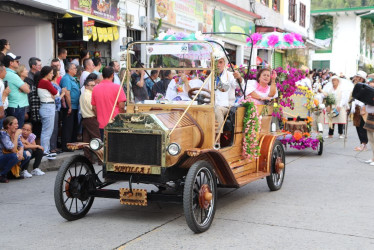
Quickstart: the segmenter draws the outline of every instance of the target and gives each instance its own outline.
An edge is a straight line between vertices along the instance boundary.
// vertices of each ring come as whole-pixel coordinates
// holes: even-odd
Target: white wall
[[[360,21],[362,20],[353,13],[347,14],[343,13],[338,16],[334,15],[333,34],[332,49],[332,53],[310,53],[311,62],[321,60],[330,60],[330,70],[338,74],[341,72],[348,77],[352,76],[356,73],[357,69],[357,63],[359,58],[360,50]]]
[[[289,14],[289,10],[288,5],[289,7],[289,1],[285,0],[284,7],[284,12],[283,19],[285,31],[286,30],[290,32],[295,32],[300,34],[304,37],[308,37],[308,32],[307,30],[310,26],[310,11],[311,1],[309,0],[296,0],[296,21],[294,22],[288,19]],[[306,12],[305,27],[300,26],[300,3],[304,4],[306,7]]]
[[[45,21],[7,13],[1,13],[0,18],[0,30],[1,38],[7,39],[11,45],[11,52],[22,57],[20,61],[23,64],[28,65],[28,59],[34,56],[41,59],[43,65],[48,65],[53,58],[54,50],[52,27],[52,23]]]

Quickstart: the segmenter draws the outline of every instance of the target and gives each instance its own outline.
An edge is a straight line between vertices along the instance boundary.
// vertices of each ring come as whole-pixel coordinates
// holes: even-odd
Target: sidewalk
[[[75,155],[83,154],[83,150],[77,150],[73,152],[65,152],[57,155],[55,160],[48,160],[47,158],[43,157],[41,163],[39,167],[42,171],[57,171],[63,163],[66,160],[72,156]],[[33,158],[30,162],[28,170],[31,172],[34,161],[34,159]]]

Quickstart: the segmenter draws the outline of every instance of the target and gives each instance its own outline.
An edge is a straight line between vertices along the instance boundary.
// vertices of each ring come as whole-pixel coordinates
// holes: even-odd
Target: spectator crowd
[[[109,120],[120,112],[124,112],[126,97],[124,90],[120,88],[120,82],[118,74],[120,69],[119,63],[115,61],[110,62],[109,66],[103,67],[100,57],[91,58],[88,50],[82,50],[79,59],[67,62],[67,49],[59,48],[58,57],[48,62],[43,62],[37,57],[28,58],[28,66],[20,64],[21,57],[11,51],[10,43],[5,39],[0,39],[0,156],[0,183],[7,183],[9,178],[28,178],[45,174],[39,167],[43,157],[53,161],[58,154],[71,151],[68,144],[79,141],[88,142],[93,138],[103,137],[103,130]],[[87,150],[85,154],[94,164],[94,160]],[[29,172],[30,159],[34,159],[32,170]],[[120,93],[118,100],[116,98],[119,91]],[[113,114],[111,109],[115,106]]]

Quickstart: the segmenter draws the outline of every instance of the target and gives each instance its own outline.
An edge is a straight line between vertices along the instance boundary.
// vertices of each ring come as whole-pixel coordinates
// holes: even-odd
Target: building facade
[[[373,67],[372,38],[369,37],[369,31],[364,24],[371,21],[374,16],[374,7],[357,7],[359,8],[341,9],[336,9],[312,11],[313,23],[313,34],[317,43],[325,47],[323,50],[310,50],[310,64],[313,68],[320,69],[327,68],[338,74],[342,73],[347,76],[353,76],[359,68],[369,72]]]

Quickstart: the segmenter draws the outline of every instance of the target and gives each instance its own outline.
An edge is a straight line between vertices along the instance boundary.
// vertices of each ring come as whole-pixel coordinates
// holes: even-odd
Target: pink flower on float
[[[272,47],[274,47],[279,41],[279,37],[276,35],[270,35],[268,38],[268,45]]]
[[[168,29],[166,33],[167,35],[171,35],[175,33],[172,29]]]
[[[293,33],[294,36],[297,41],[302,42],[303,42],[302,36],[301,35],[297,33]]]
[[[284,39],[287,43],[292,44],[294,40],[294,36],[292,34],[288,33],[285,35],[284,34]]]
[[[262,39],[262,35],[259,33],[255,33],[251,35],[252,41],[253,39],[253,44],[257,44],[258,41]]]

